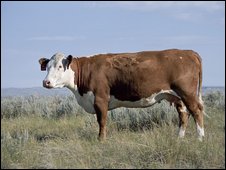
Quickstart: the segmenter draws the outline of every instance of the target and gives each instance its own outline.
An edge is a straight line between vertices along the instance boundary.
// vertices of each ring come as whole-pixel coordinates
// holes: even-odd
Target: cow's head
[[[71,62],[73,57],[70,54],[66,59],[62,53],[57,53],[50,58],[52,59],[41,58],[39,61],[39,62],[41,66],[41,70],[43,71],[47,70],[47,75],[45,79],[43,81],[43,86],[47,88],[61,88],[67,86],[72,86],[74,82],[74,73],[70,68],[69,66]]]

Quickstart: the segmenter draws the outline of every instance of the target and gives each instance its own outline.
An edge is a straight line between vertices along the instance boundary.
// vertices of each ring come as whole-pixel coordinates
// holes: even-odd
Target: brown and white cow
[[[42,58],[38,61],[41,65],[41,70],[47,70],[47,75],[43,82],[43,86],[47,88],[58,88],[67,87],[74,93],[79,105],[83,107],[86,112],[96,114],[99,127],[99,140],[106,139],[106,125],[107,111],[113,109],[120,107],[127,107],[134,108],[150,106],[164,99],[168,100],[170,103],[174,103],[179,114],[179,137],[185,136],[185,131],[188,121],[189,115],[192,115],[196,123],[198,136],[201,141],[204,136],[203,109],[201,90],[202,86],[202,65],[200,56],[195,52],[191,50],[186,50],[170,49],[161,51],[146,51],[134,53],[102,54],[96,55],[89,57],[74,58],[70,55],[65,58],[65,54],[57,53],[51,57],[51,59]]]

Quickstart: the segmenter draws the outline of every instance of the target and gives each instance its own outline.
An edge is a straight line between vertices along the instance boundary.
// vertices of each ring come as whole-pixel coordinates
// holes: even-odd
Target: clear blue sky
[[[33,87],[42,86],[42,81],[46,75],[46,72],[41,72],[38,61],[40,57],[45,57],[49,58],[57,52],[62,52],[67,55],[82,56],[102,53],[133,52],[147,50],[159,50],[171,48],[188,49],[192,49],[198,52],[201,56],[203,60],[203,86],[225,86],[225,2],[209,1],[205,2],[193,1],[195,2],[183,1],[179,2],[169,1],[155,2],[151,1],[137,2],[132,1],[104,2],[87,1],[83,2],[1,2],[1,87]]]

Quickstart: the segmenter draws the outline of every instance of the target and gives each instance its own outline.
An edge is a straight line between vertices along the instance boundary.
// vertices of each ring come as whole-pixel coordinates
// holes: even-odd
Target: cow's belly
[[[117,99],[112,95],[109,98],[108,110],[111,110],[119,107],[138,108],[147,107],[152,105],[162,100],[163,99],[171,100],[169,96],[173,96],[174,98],[174,100],[180,99],[180,97],[172,90],[163,90],[161,91],[153,94],[149,97],[140,99],[141,100],[135,101],[121,101]],[[92,91],[90,91],[82,96],[80,96],[77,92],[76,94],[75,92],[78,103],[86,112],[90,113],[95,114],[94,103],[94,99],[95,97]]]
[[[178,99],[180,99],[180,97],[172,90],[163,90],[159,92],[151,95],[150,97],[139,99],[141,100],[130,102],[132,101],[121,101],[117,99],[114,96],[110,96],[109,107],[108,105],[109,110],[114,109],[120,107],[137,108],[147,107],[152,105],[162,100],[162,99],[166,99],[169,100],[169,94],[171,97],[171,95]]]

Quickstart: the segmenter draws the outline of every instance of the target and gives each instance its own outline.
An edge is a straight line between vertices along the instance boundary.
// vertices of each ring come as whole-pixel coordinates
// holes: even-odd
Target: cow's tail
[[[204,103],[202,99],[202,64],[200,60],[200,65],[199,78],[199,82],[198,93],[199,101],[203,106],[204,104]]]
[[[200,62],[200,66],[199,77],[199,82],[198,91],[198,95],[199,101],[203,108],[203,114],[209,118],[210,118],[210,116],[206,114],[204,110],[205,110],[204,105],[204,101],[202,99],[202,62],[200,57],[198,57]]]

